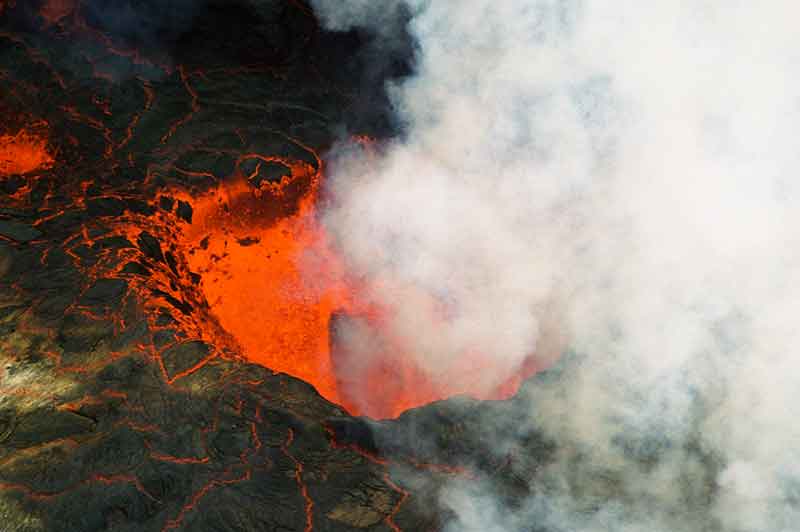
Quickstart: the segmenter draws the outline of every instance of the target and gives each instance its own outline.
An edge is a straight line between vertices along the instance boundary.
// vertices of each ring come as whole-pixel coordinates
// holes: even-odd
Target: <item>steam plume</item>
[[[796,491],[800,477],[800,419],[792,409],[800,399],[800,363],[796,362],[800,312],[800,201],[796,176],[800,163],[800,53],[794,28],[800,9],[793,1],[587,2],[577,0],[441,1],[406,0],[419,50],[416,76],[388,88],[406,133],[375,155],[344,145],[331,156],[333,206],[325,220],[355,270],[375,281],[375,297],[398,309],[390,328],[411,343],[421,365],[441,372],[470,349],[492,354],[500,371],[517,365],[531,352],[544,357],[541,338],[554,334],[583,359],[557,387],[529,387],[531,420],[559,444],[560,456],[545,474],[549,484],[509,518],[490,488],[449,486],[441,502],[455,511],[454,530],[524,530],[534,520],[555,530],[671,530],[780,531],[797,527]],[[314,0],[315,7],[331,29],[390,24],[371,1]],[[652,443],[655,465],[618,443],[621,438]],[[579,494],[570,478],[576,455],[583,456]],[[434,307],[444,301],[448,319],[434,320]],[[501,375],[486,371],[486,386],[493,386]]]

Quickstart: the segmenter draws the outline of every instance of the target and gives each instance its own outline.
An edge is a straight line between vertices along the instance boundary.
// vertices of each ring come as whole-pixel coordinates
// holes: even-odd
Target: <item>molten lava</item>
[[[51,167],[54,161],[53,157],[49,152],[45,135],[34,132],[34,128],[20,130],[15,134],[0,134],[0,176],[23,174]]]
[[[467,354],[435,376],[418,365],[409,354],[408,342],[392,333],[387,326],[393,310],[370,299],[371,288],[349,275],[317,218],[316,203],[321,175],[308,163],[250,154],[240,157],[235,176],[201,197],[189,198],[194,208],[193,224],[184,232],[182,246],[191,270],[199,274],[201,288],[219,324],[236,338],[246,358],[276,371],[290,374],[314,385],[320,394],[354,414],[382,418],[396,417],[405,410],[459,394],[466,394],[482,399],[502,399],[514,394],[522,380],[537,371],[533,364],[509,369],[505,383],[488,389],[477,386],[483,372],[493,363],[492,358],[475,353]],[[336,323],[339,319],[357,322],[371,331],[375,341],[367,352],[337,338]],[[266,165],[285,169],[279,180],[263,180],[257,185],[252,181]],[[250,163],[257,163],[249,176],[243,170]]]
[[[308,164],[292,163],[290,174],[277,183],[268,182],[256,189],[243,175],[194,202],[194,222],[185,235],[191,248],[187,255],[190,268],[202,276],[202,290],[221,325],[237,339],[249,359],[279,372],[288,373],[315,385],[322,395],[332,400],[338,400],[335,378],[330,364],[328,322],[332,313],[343,305],[348,295],[334,261],[329,263],[316,286],[305,282],[298,262],[304,253],[326,253],[327,246],[315,223],[313,205],[317,174]],[[298,185],[310,193],[295,197]],[[320,256],[320,264],[328,262],[332,258]],[[296,202],[292,213],[291,199]]]

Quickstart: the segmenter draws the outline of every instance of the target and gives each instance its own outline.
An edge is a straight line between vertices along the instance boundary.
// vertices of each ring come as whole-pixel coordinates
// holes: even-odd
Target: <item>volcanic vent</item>
[[[522,380],[536,371],[533,363],[517,369],[502,385],[489,389],[479,387],[479,375],[492,360],[470,352],[437,376],[425,371],[408,352],[410,343],[387,330],[384,323],[393,309],[370,299],[371,287],[350,273],[318,218],[324,177],[321,162],[313,151],[296,141],[294,153],[306,155],[305,160],[285,156],[239,153],[233,173],[224,181],[195,197],[178,191],[175,195],[193,207],[192,222],[182,233],[179,245],[191,271],[199,275],[199,286],[215,320],[233,336],[246,359],[311,383],[326,399],[343,406],[353,414],[381,418],[395,417],[405,410],[461,393],[484,399],[501,399],[513,395]],[[353,344],[347,336],[354,326],[369,329],[373,342],[369,346]],[[418,290],[420,297],[431,297]]]

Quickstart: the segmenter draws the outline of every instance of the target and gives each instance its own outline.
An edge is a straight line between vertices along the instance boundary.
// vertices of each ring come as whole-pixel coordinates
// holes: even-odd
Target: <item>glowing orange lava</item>
[[[303,187],[303,192],[316,190],[317,173],[308,165],[294,162],[291,166],[291,175],[283,178],[282,182],[256,189],[242,176],[194,202],[194,222],[185,236],[192,247],[187,256],[190,268],[202,276],[201,287],[221,325],[237,339],[249,359],[279,372],[285,372],[313,384],[322,395],[332,400],[338,400],[335,378],[330,361],[328,323],[331,315],[348,296],[334,262],[329,262],[316,287],[305,282],[297,261],[304,252],[324,254],[327,246],[315,222],[313,206],[314,194],[310,192],[301,197],[294,213],[286,213],[292,208],[281,199],[291,200],[293,187]],[[322,264],[333,257],[319,256]]]
[[[317,218],[316,203],[320,174],[309,164],[250,154],[240,157],[239,168],[245,159],[258,160],[258,164],[281,164],[288,170],[279,183],[266,181],[257,189],[240,170],[225,184],[192,201],[194,209],[193,223],[184,234],[183,247],[191,270],[201,275],[200,286],[221,326],[235,337],[247,359],[313,384],[320,394],[354,414],[380,418],[396,417],[405,410],[459,394],[467,394],[482,399],[505,399],[517,391],[522,380],[537,371],[533,364],[511,369],[506,383],[488,390],[474,387],[492,360],[488,357],[467,353],[437,377],[422,369],[408,355],[407,342],[391,334],[385,326],[393,310],[376,304],[366,296],[371,290],[350,277]],[[338,318],[355,320],[373,331],[377,340],[369,354],[346,344],[337,345],[335,322]]]
[[[36,134],[26,129],[13,135],[7,134],[0,135],[0,176],[27,173],[51,167],[55,161],[48,150],[47,143],[43,135]]]

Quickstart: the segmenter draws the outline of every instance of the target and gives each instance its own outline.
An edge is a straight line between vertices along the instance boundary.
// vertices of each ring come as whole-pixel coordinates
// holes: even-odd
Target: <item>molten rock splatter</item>
[[[24,129],[14,134],[6,134],[0,135],[0,176],[23,174],[51,167],[54,160],[48,149],[46,140],[43,135],[33,132],[33,129]]]

